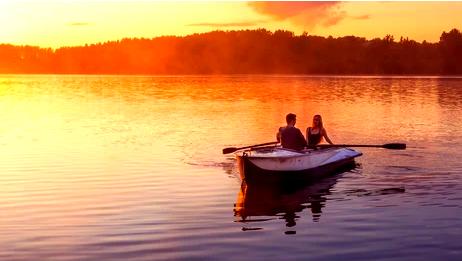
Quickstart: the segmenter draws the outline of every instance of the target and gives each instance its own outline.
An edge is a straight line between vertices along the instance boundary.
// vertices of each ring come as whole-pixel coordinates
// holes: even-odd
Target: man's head
[[[296,115],[292,113],[290,113],[286,115],[286,121],[288,125],[295,125],[296,121]]]

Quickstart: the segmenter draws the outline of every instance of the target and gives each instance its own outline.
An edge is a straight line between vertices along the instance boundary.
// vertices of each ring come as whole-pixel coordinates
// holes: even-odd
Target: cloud
[[[298,25],[302,25],[307,28],[312,28],[319,25],[326,27],[335,25],[347,17],[346,12],[341,10],[341,2],[248,2],[248,5],[258,13],[269,16],[275,20],[281,21],[286,20]]]
[[[86,22],[71,22],[66,24],[68,26],[89,26],[93,24]]]
[[[346,17],[347,17],[346,12],[339,12],[339,14],[331,15],[333,16],[325,18],[323,22],[322,23],[323,26],[327,27],[332,26],[338,23]]]
[[[225,23],[199,23],[187,24],[187,26],[195,26],[214,27],[247,27],[254,26],[258,25],[259,21],[255,21],[255,22],[250,21],[248,22],[243,22]]]
[[[360,16],[351,16],[351,18],[359,20],[365,20],[370,19],[370,15],[362,15]]]

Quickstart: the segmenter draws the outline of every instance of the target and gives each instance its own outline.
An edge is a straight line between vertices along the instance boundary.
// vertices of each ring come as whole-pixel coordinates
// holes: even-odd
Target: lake
[[[0,75],[0,246],[0,260],[462,260],[462,78],[422,77],[234,76],[163,76]],[[287,191],[279,189],[256,191],[251,198],[244,199],[233,154],[223,155],[221,149],[274,141],[278,127],[285,125],[285,115],[290,112],[297,114],[297,126],[304,133],[314,114],[321,114],[328,133],[334,143],[369,144],[405,142],[408,150],[362,148],[355,168],[312,185]],[[243,200],[249,200],[253,208],[243,209]]]

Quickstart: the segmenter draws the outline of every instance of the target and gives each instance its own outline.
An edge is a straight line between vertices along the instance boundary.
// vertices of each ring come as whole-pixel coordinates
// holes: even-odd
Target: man
[[[283,148],[297,150],[303,150],[306,145],[306,141],[303,135],[299,129],[295,127],[296,119],[296,115],[292,113],[288,113],[286,117],[287,126],[279,128],[279,132],[277,134],[277,139],[279,143],[280,141]]]

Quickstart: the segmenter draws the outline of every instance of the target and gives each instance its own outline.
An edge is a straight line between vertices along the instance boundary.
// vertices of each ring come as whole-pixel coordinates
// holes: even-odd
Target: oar
[[[376,147],[381,148],[398,150],[402,150],[406,149],[406,144],[404,143],[386,143],[388,144],[378,145],[356,144],[324,144],[316,145],[315,147],[325,148],[334,147]]]
[[[223,154],[228,154],[236,151],[239,150],[250,148],[263,146],[270,145],[278,144],[280,142],[274,141],[276,142],[270,142],[259,144],[249,146],[241,147],[235,148],[237,147],[232,147],[224,148],[223,150]]]

